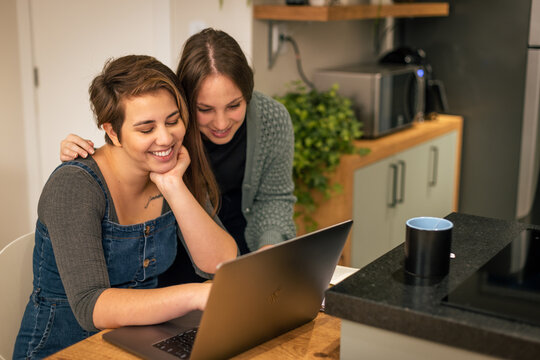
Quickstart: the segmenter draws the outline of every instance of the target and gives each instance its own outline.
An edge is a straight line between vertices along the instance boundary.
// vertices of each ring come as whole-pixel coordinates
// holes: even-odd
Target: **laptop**
[[[174,359],[192,357],[190,359],[229,358],[297,327],[314,319],[321,308],[325,290],[327,289],[352,225],[352,219],[305,235],[288,240],[269,248],[244,255],[220,265],[215,274],[211,291],[204,312],[195,311],[173,320],[157,325],[122,327],[103,334],[103,339],[145,359]],[[176,343],[179,338],[183,338],[187,334],[195,334],[193,345],[188,345],[188,353],[176,353],[177,349],[167,344]]]

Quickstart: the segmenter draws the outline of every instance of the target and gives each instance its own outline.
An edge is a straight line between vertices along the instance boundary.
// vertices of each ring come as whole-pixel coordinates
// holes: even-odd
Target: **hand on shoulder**
[[[84,139],[74,134],[69,134],[66,138],[62,140],[60,148],[60,160],[64,162],[73,160],[80,156],[81,157],[86,158],[90,154],[94,154],[94,143],[90,140]]]

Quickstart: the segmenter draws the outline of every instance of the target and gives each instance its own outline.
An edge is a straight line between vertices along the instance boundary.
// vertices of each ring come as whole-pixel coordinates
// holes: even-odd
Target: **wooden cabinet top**
[[[318,21],[322,22],[340,20],[351,20],[372,19],[388,17],[435,17],[448,16],[449,12],[449,3],[405,3],[382,5],[346,5],[324,6],[303,6],[281,5],[255,5],[253,8],[253,15],[255,19],[264,20],[310,21]]]
[[[364,156],[354,155],[345,155],[341,158],[350,166],[355,169],[362,167],[395,154],[422,143],[452,131],[458,131],[459,135],[459,141],[461,141],[463,121],[461,116],[439,114],[434,120],[427,120],[418,123],[414,123],[411,127],[377,139],[363,139],[355,141],[355,146],[370,149],[370,153]],[[462,147],[460,142],[458,148]]]

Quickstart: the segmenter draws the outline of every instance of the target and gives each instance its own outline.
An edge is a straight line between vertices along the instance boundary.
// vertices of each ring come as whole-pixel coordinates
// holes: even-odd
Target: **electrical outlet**
[[[285,24],[280,23],[278,24],[274,24],[272,28],[272,53],[275,54],[279,51],[279,54],[283,54],[286,53],[287,48],[284,44],[284,39],[283,41],[282,36],[285,36],[287,33],[287,28]]]

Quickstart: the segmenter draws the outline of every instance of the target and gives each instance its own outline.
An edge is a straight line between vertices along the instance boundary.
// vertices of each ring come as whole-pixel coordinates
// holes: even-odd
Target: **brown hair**
[[[106,123],[110,123],[121,143],[121,130],[125,117],[124,99],[140,96],[163,89],[168,91],[176,101],[180,113],[180,117],[186,128],[183,144],[189,152],[191,163],[184,174],[183,178],[187,186],[201,205],[205,208],[209,199],[214,208],[214,215],[219,205],[219,193],[217,184],[205,154],[198,125],[196,121],[190,123],[188,110],[183,92],[179,84],[178,78],[173,71],[153,57],[142,55],[130,55],[107,61],[101,73],[95,77],[90,86],[89,90],[91,105],[99,129]],[[109,145],[113,143],[106,133],[105,140]]]
[[[177,70],[177,74],[184,89],[189,104],[192,117],[196,115],[196,103],[201,84],[208,75],[215,74],[220,74],[229,77],[241,91],[245,101],[249,103],[253,92],[254,85],[253,72],[249,65],[245,56],[238,43],[229,35],[223,31],[207,28],[189,38],[185,43],[180,61]]]

